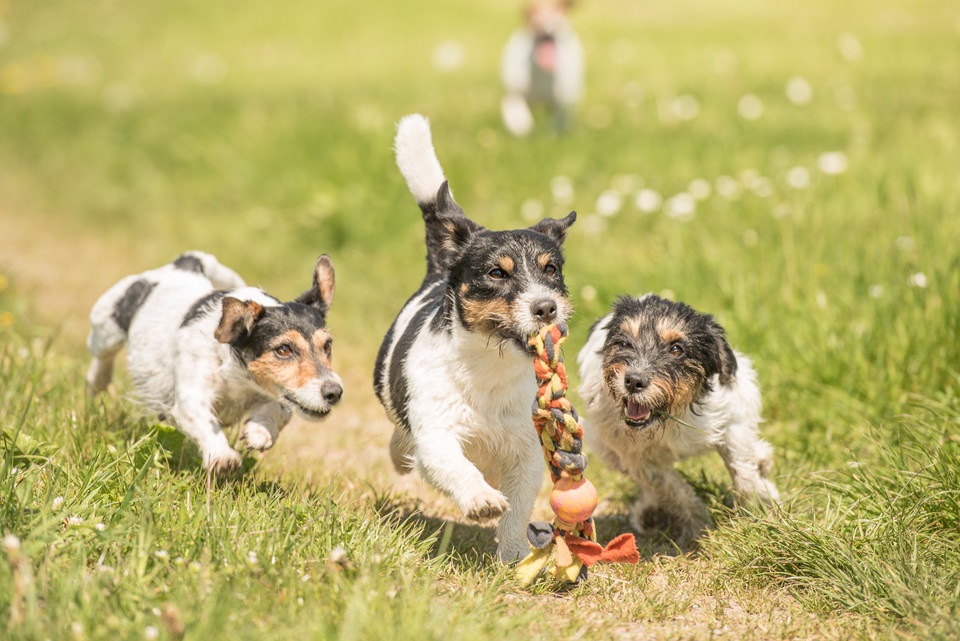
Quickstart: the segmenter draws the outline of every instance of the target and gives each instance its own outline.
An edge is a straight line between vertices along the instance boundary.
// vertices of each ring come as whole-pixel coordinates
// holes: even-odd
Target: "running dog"
[[[560,221],[548,217],[528,229],[491,231],[470,220],[454,200],[434,150],[428,120],[416,113],[400,120],[395,141],[396,162],[422,212],[426,230],[427,268],[423,283],[403,307],[385,337],[378,355],[374,376],[376,393],[395,426],[390,453],[397,471],[404,474],[416,467],[427,481],[454,500],[469,519],[480,520],[501,517],[497,529],[499,559],[512,560],[529,552],[525,529],[545,473],[540,445],[532,424],[531,405],[537,393],[531,354],[527,352],[526,338],[545,324],[565,322],[572,311],[562,273],[564,259],[560,248],[577,215],[573,212]]]
[[[323,254],[316,263],[312,287],[292,302],[283,303],[257,288],[247,286],[239,276],[207,253],[187,252],[163,267],[123,278],[99,298],[92,309],[88,347],[93,357],[85,379],[92,396],[106,389],[112,377],[114,361],[122,346],[127,345],[127,368],[138,403],[194,440],[200,448],[205,468],[218,475],[239,471],[242,459],[227,441],[223,428],[243,420],[241,439],[249,449],[261,451],[270,448],[294,412],[311,421],[321,420],[341,398],[343,390],[339,376],[332,369],[332,339],[324,321],[334,294],[334,271],[331,259]]]
[[[773,504],[780,499],[775,485],[767,478],[773,463],[773,447],[759,437],[761,395],[750,359],[730,349],[723,328],[709,315],[699,313],[686,305],[649,294],[639,298],[621,297],[610,312],[592,326],[587,342],[578,355],[580,394],[589,406],[588,444],[608,464],[637,481],[641,495],[631,509],[631,525],[642,533],[665,529],[676,535],[675,542],[685,548],[711,523],[706,507],[673,466],[674,462],[714,450],[719,451],[733,480],[734,491],[741,497]]]

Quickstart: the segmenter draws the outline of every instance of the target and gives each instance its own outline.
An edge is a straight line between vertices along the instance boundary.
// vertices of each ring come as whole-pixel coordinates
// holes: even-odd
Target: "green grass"
[[[960,180],[960,45],[955,7],[946,0],[763,3],[755,0],[581,3],[573,17],[588,54],[588,93],[569,136],[542,130],[526,141],[509,138],[498,122],[497,56],[519,12],[514,2],[234,2],[16,2],[0,4],[0,525],[20,539],[19,565],[0,559],[0,621],[24,607],[23,619],[8,628],[11,639],[143,638],[152,627],[164,638],[244,638],[557,638],[713,638],[717,632],[748,638],[950,638],[960,621],[960,451]],[[571,361],[591,324],[618,294],[664,290],[719,317],[736,347],[754,358],[765,394],[764,433],[778,450],[776,480],[786,498],[781,512],[759,515],[727,508],[729,482],[715,456],[683,465],[719,521],[698,555],[673,557],[657,542],[643,541],[640,566],[601,568],[587,585],[560,595],[543,586],[521,592],[490,558],[492,529],[460,524],[448,531],[451,507],[396,487],[384,453],[389,427],[371,392],[370,373],[380,337],[423,272],[420,217],[391,159],[393,123],[413,110],[431,116],[438,153],[459,201],[476,221],[496,229],[525,225],[524,206],[558,216],[575,207],[581,216],[567,242],[567,279],[576,308],[568,354]],[[317,430],[291,432],[236,485],[209,488],[194,459],[163,429],[138,417],[120,395],[92,402],[83,396],[85,314],[98,295],[122,275],[155,266],[191,247],[211,251],[250,280],[285,298],[306,289],[317,253],[331,253],[339,280],[331,320],[347,394],[343,406]],[[637,211],[632,200],[641,186],[671,197],[699,177],[715,187],[690,222]],[[631,485],[595,462],[590,471],[605,497],[601,537],[622,530]],[[461,43],[464,66],[442,73],[429,60],[444,39]],[[783,90],[793,75],[809,80],[814,96],[808,105],[792,105]],[[625,206],[610,218],[595,214],[601,192],[621,192]],[[841,150],[850,164],[839,176],[820,172],[818,157]],[[741,119],[736,104],[748,92],[763,100],[758,120]],[[556,203],[550,185],[563,175],[575,186],[571,203]],[[725,199],[715,188],[723,175],[736,179],[741,194]],[[699,105],[692,121],[673,115],[681,96]],[[339,570],[327,562],[335,547],[345,549],[352,568]],[[793,188],[787,178],[797,166],[809,171],[809,187]],[[770,179],[766,196],[748,188],[756,175]]]

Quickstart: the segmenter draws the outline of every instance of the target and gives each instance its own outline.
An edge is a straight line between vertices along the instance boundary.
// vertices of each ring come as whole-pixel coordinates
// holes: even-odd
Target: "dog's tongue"
[[[537,65],[546,72],[553,72],[555,68],[557,56],[556,44],[553,39],[545,39],[537,42],[535,46],[534,57]]]
[[[625,413],[627,418],[631,420],[640,421],[646,419],[650,413],[650,409],[648,407],[642,406],[637,402],[631,399],[628,399],[626,404]]]

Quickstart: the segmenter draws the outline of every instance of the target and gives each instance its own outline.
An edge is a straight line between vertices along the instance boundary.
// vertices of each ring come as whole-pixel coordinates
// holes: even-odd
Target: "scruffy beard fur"
[[[611,312],[592,326],[587,342],[578,357],[581,380],[580,395],[587,401],[589,418],[586,432],[589,446],[607,463],[637,481],[639,497],[632,508],[631,523],[641,533],[666,528],[681,547],[690,545],[711,522],[705,506],[673,467],[674,462],[715,449],[720,453],[732,477],[735,492],[742,499],[756,499],[769,504],[779,501],[778,489],[766,478],[772,466],[772,447],[759,437],[760,393],[750,360],[729,348],[723,328],[710,316],[696,311],[684,304],[649,295],[639,298],[623,297],[615,303]]]

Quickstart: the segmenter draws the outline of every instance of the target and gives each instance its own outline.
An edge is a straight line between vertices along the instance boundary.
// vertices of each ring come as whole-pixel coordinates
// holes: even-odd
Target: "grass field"
[[[756,0],[579,3],[573,18],[588,56],[588,90],[572,132],[560,137],[543,127],[527,140],[510,139],[499,124],[498,51],[520,16],[516,2],[241,2],[0,1],[0,536],[0,628],[10,640],[77,639],[954,639],[960,622],[960,127],[960,16],[951,0],[761,2]],[[640,565],[600,567],[588,583],[564,592],[543,583],[524,591],[491,559],[493,528],[464,524],[452,506],[415,479],[396,479],[385,451],[391,428],[373,395],[370,373],[381,336],[423,272],[420,216],[392,160],[394,122],[414,110],[431,117],[438,152],[459,201],[474,220],[493,228],[518,227],[544,215],[580,212],[567,244],[567,281],[577,310],[567,354],[571,362],[589,326],[619,293],[665,292],[718,316],[736,347],[754,358],[765,394],[765,435],[778,450],[775,479],[786,500],[775,514],[730,509],[728,479],[717,456],[683,464],[719,523],[695,554],[677,555],[661,541],[640,540]],[[125,381],[107,398],[84,397],[86,312],[99,294],[121,276],[159,265],[192,248],[208,250],[267,290],[289,298],[307,287],[316,255],[328,251],[337,263],[337,296],[330,318],[347,395],[332,416],[319,426],[296,425],[236,484],[209,488],[192,452],[169,429],[139,417],[124,399]],[[630,484],[595,461],[589,472],[604,496],[597,522],[604,541],[625,528]]]

